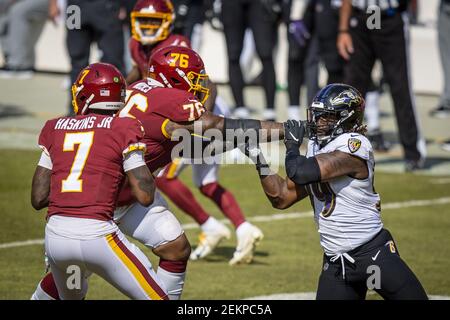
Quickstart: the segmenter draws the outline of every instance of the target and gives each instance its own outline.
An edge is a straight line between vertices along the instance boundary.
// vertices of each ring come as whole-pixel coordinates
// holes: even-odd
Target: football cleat
[[[229,262],[230,265],[243,264],[247,264],[251,263],[253,259],[253,255],[256,247],[263,238],[264,236],[261,230],[257,227],[249,223],[243,231],[242,229],[242,233],[238,233],[238,245],[236,250],[233,255],[233,258]]]
[[[190,260],[197,260],[202,259],[209,255],[219,244],[223,239],[230,239],[231,234],[228,228],[221,223],[216,226],[214,230],[202,232],[199,236],[199,242],[197,246],[190,256]]]

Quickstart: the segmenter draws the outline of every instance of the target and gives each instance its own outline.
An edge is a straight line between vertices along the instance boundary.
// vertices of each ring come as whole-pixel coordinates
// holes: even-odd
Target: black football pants
[[[323,264],[318,286],[317,295],[317,300],[361,300],[365,299],[369,285],[386,300],[424,300],[428,299],[425,291],[418,279],[404,261],[401,259],[393,239],[389,231],[382,229],[371,241],[347,253],[355,260],[353,264],[344,258],[345,279],[343,275],[341,258],[332,262],[329,256],[324,255]],[[379,277],[377,282],[374,277]]]

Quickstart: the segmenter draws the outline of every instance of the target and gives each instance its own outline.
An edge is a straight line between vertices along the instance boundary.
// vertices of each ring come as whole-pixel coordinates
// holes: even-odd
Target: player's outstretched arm
[[[32,182],[31,199],[31,203],[34,209],[40,210],[48,206],[49,201],[48,198],[50,192],[51,170],[44,167],[38,165],[35,171]]]
[[[155,186],[154,180],[147,166],[143,165],[130,170],[126,172],[131,188],[133,194],[140,204],[146,207],[152,204],[154,200]]]
[[[263,131],[267,132],[267,142],[283,139],[284,135],[284,129],[282,123],[271,121],[263,121],[251,119],[237,119],[225,118],[214,114],[206,110],[198,120],[194,121],[181,123],[170,121],[167,124],[165,128],[170,137],[177,129],[185,129],[192,133],[198,133],[194,129],[201,130],[200,134],[210,129],[216,129],[222,131],[224,140],[233,136],[234,131],[241,130],[242,134],[247,134],[252,131],[257,132]],[[227,132],[231,132],[231,134],[227,136]]]

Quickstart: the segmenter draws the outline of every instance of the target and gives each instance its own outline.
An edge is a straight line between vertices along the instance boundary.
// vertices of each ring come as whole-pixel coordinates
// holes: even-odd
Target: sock
[[[157,275],[162,282],[165,286],[170,300],[179,300],[183,290],[185,276],[186,274],[187,261],[172,261],[160,259],[159,266],[157,271]]]
[[[218,229],[217,228],[222,226],[220,222],[215,218],[211,216],[210,216],[208,220],[203,224],[200,226],[203,232],[213,232]]]
[[[233,224],[236,228],[245,221],[245,217],[233,195],[216,182],[212,182],[214,183],[207,184],[201,187],[200,190],[204,195],[213,200],[223,213]]]
[[[51,273],[48,273],[39,283],[36,289],[31,298],[31,300],[60,300],[59,296],[53,277]]]
[[[370,134],[374,132],[375,131],[379,130],[380,126],[379,120],[380,116],[379,107],[379,99],[380,95],[378,91],[370,91],[372,92],[367,92],[366,97],[365,113],[367,124],[368,133]]]
[[[164,177],[157,177],[155,180],[157,188],[170,198],[172,202],[189,215],[200,225],[204,223],[210,217],[197,201],[191,191],[177,178],[171,179]]]

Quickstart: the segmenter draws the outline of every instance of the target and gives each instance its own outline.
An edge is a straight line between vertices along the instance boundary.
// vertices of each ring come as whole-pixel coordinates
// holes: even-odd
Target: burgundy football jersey
[[[161,48],[164,48],[170,46],[182,46],[190,48],[191,44],[189,40],[185,37],[181,35],[177,35],[171,34],[169,37],[153,46],[145,46],[136,40],[131,37],[129,44],[129,48],[132,58],[138,67],[143,78],[147,73],[147,68],[149,59],[152,53]]]
[[[125,155],[134,150],[145,150],[145,145],[142,141],[144,134],[143,128],[140,122],[131,118],[117,118],[109,116],[89,114],[82,116],[59,118],[47,121],[39,136],[39,146],[50,156],[52,163],[51,188],[49,198],[48,217],[56,214],[60,215],[103,220],[108,220],[112,219],[118,192],[124,179],[123,160]]]
[[[134,117],[140,121],[144,127],[145,133],[143,141],[146,145],[147,150],[145,158],[149,171],[154,172],[158,169],[163,167],[172,161],[171,156],[171,151],[179,141],[172,141],[170,137],[165,130],[166,123],[170,120],[176,122],[190,122],[199,119],[205,111],[202,105],[193,94],[183,90],[162,87],[149,84],[146,80],[141,80],[128,87],[128,91],[129,97],[126,105],[120,113],[120,117]],[[118,206],[128,204],[132,201],[129,190],[123,190],[120,196]]]

